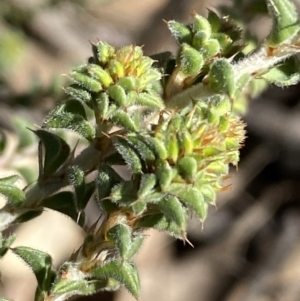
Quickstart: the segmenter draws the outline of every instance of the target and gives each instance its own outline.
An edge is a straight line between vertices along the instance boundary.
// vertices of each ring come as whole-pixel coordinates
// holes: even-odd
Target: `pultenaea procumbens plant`
[[[294,5],[289,0],[267,0],[268,10],[273,19],[273,27],[268,37],[255,51],[248,53],[242,30],[230,17],[221,17],[210,10],[207,18],[194,14],[191,24],[187,26],[172,20],[167,25],[180,46],[176,55],[167,52],[148,57],[144,55],[141,47],[131,45],[118,49],[102,41],[92,45],[92,57],[84,64],[74,69],[70,74],[71,83],[65,90],[67,97],[65,102],[60,104],[47,116],[41,129],[33,131],[40,140],[39,153],[39,177],[35,184],[21,190],[14,185],[18,177],[14,175],[0,179],[0,191],[8,200],[0,212],[0,225],[3,230],[20,223],[29,224],[51,210],[68,216],[84,230],[84,239],[78,249],[61,262],[55,265],[53,254],[27,246],[14,245],[15,236],[2,237],[0,252],[3,261],[9,255],[18,256],[30,266],[37,280],[33,299],[37,301],[66,300],[75,295],[89,295],[101,290],[116,290],[122,284],[137,298],[140,290],[138,273],[132,259],[143,243],[145,230],[152,227],[187,242],[186,224],[190,211],[203,222],[209,205],[214,204],[217,192],[225,188],[223,181],[228,174],[229,165],[238,165],[239,150],[245,139],[245,126],[238,113],[239,104],[259,78],[281,86],[298,83],[300,77],[298,60],[294,55],[300,52],[300,25]],[[64,135],[58,135],[56,131],[61,129],[75,132],[87,141],[85,148],[79,155],[69,145]],[[85,219],[85,207],[91,199],[96,201],[103,214],[102,221],[87,227]],[[129,178],[123,178],[115,166],[129,168],[130,172]],[[11,298],[10,292],[6,291],[4,283],[5,298]]]

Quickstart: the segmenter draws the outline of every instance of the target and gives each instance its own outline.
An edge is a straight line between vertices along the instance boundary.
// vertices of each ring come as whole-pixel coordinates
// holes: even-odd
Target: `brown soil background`
[[[176,241],[159,232],[149,232],[146,242],[136,259],[140,274],[142,290],[139,301],[300,301],[300,118],[299,85],[283,90],[272,87],[257,99],[251,101],[249,111],[245,117],[248,134],[238,171],[232,170],[231,189],[218,197],[217,208],[211,208],[208,218],[202,227],[196,220],[192,219],[189,226],[189,240],[194,244],[194,248]],[[96,0],[86,1],[84,6],[68,1],[62,1],[53,7],[44,4],[44,0],[1,0],[0,7],[0,35],[15,27],[23,33],[22,56],[4,75],[0,89],[0,127],[4,127],[9,117],[15,114],[26,114],[39,125],[44,115],[62,98],[60,90],[55,99],[47,89],[55,76],[68,72],[71,67],[83,62],[90,54],[89,41],[104,40],[117,46],[131,43],[144,46],[145,53],[150,54],[169,49],[174,50],[176,45],[170,36],[162,19],[173,19],[188,22],[192,10],[206,15],[205,7],[216,7],[225,1],[196,0]],[[6,2],[35,13],[20,23],[9,22],[1,14]],[[135,299],[123,289],[116,293],[103,293],[79,300],[130,301]],[[268,32],[269,22],[257,19],[249,25],[262,36]],[[37,84],[41,87],[36,94],[28,94],[28,88]],[[16,11],[13,16],[17,18],[20,12]],[[63,81],[63,77],[58,77],[58,81]]]

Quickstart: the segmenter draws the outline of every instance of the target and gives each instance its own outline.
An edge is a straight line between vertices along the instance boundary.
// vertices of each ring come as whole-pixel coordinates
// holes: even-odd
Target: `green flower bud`
[[[189,44],[190,43],[191,43],[192,36],[191,31],[189,28],[182,24],[173,20],[167,22],[169,30],[170,30],[172,34],[180,44],[185,43]]]
[[[213,40],[216,40],[218,43],[218,47],[219,45],[220,52],[225,54],[228,53],[233,43],[233,41],[227,34],[221,33],[214,33],[212,36]]]
[[[177,136],[180,147],[184,152],[185,155],[190,154],[193,152],[194,148],[194,144],[193,139],[191,135],[188,131],[180,131]]]
[[[159,159],[161,160],[158,160],[156,168],[156,175],[160,186],[162,191],[165,191],[170,185],[174,177],[174,172],[167,161],[163,160]]]
[[[118,61],[114,59],[110,59],[108,63],[108,68],[107,68],[112,77],[116,79],[116,80],[120,78],[125,76],[125,72],[123,64]]]
[[[179,154],[179,147],[177,139],[175,133],[170,133],[166,140],[166,147],[168,154],[168,158],[172,159],[173,162],[176,162]]]
[[[181,63],[180,68],[181,73],[187,76],[191,76],[195,75],[200,72],[200,71],[203,66],[203,58],[201,54],[195,49],[187,44],[183,44],[181,52],[180,63]]]
[[[199,51],[203,56],[204,60],[207,60],[215,56],[220,53],[221,50],[219,42],[215,39],[210,39],[203,45]]]
[[[97,58],[102,66],[104,65],[113,57],[115,50],[112,46],[104,42],[100,42],[95,45],[97,50]]]
[[[192,25],[192,28],[194,32],[204,31],[208,36],[208,38],[211,34],[211,26],[208,20],[202,16],[195,14]]]
[[[105,87],[109,87],[113,82],[113,80],[107,71],[106,71],[101,67],[95,64],[89,64],[87,67],[88,73],[94,78],[100,81],[101,84]]]
[[[207,33],[203,31],[197,31],[193,37],[192,43],[192,47],[199,51],[202,49],[203,45],[208,41],[209,37]]]
[[[117,106],[122,107],[126,107],[127,105],[127,98],[125,90],[121,86],[117,84],[118,85],[113,85],[109,87],[108,92],[109,97],[114,100],[117,105]]]
[[[181,176],[182,178],[186,180],[191,181],[193,180],[197,172],[198,164],[196,160],[192,157],[184,157],[180,159],[179,158],[177,165],[178,172]]]
[[[125,77],[123,77],[118,80],[117,84],[121,86],[123,88],[128,92],[129,91],[134,91],[138,90],[139,84],[139,80],[137,78],[129,76]]]
[[[217,60],[213,62],[210,68],[209,75],[209,84],[212,90],[218,93],[227,95],[231,98],[233,98],[235,90],[235,83],[234,70],[232,66],[228,61],[228,60],[222,58]]]

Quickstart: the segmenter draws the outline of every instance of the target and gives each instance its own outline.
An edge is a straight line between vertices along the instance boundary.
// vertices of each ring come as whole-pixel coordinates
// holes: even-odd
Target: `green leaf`
[[[92,270],[91,273],[92,276],[97,279],[107,279],[111,278],[116,280],[125,286],[128,291],[136,298],[137,298],[140,292],[140,283],[138,274],[136,268],[133,264],[127,262],[123,262],[116,260],[112,260],[106,263],[101,266],[99,266]]]
[[[52,259],[50,255],[44,252],[28,247],[17,247],[15,248],[11,248],[12,252],[16,254],[26,262],[32,270],[37,280],[38,284],[36,295],[36,300],[39,300],[39,296],[42,296],[44,293],[49,291],[54,277],[54,274],[51,269],[52,265]]]
[[[137,130],[136,124],[134,122],[127,112],[126,112],[119,110],[115,110],[110,117],[110,120],[116,125],[121,127],[131,132],[136,132]]]
[[[84,117],[80,115],[71,113],[65,111],[65,105],[61,105],[50,113],[47,117],[44,123],[48,128],[57,129],[67,129],[73,131],[77,133],[83,137],[88,140],[92,140],[95,136],[95,130],[93,125],[86,121]]]
[[[183,230],[185,230],[186,226],[186,210],[178,199],[177,197],[171,195],[167,195],[159,202],[156,205],[161,212],[163,213],[167,220],[168,220],[175,223],[179,227]]]
[[[87,71],[92,77],[100,82],[103,86],[107,88],[108,87],[113,83],[113,79],[111,77],[108,72],[98,65],[94,64],[88,64],[87,67]]]
[[[135,190],[134,183],[131,181],[122,181],[122,182],[118,184],[112,189],[110,197],[110,200],[121,205],[122,206],[128,206],[130,205],[137,200],[137,196]]]
[[[0,258],[4,256],[9,249],[11,245],[14,241],[16,237],[15,235],[11,235],[6,238],[5,239],[0,231]]]
[[[174,177],[174,172],[172,168],[166,160],[158,160],[156,167],[156,176],[158,180],[160,186],[163,192],[164,191],[165,191],[171,183]]]
[[[2,185],[6,185],[10,186],[15,184],[19,179],[20,181],[20,176],[18,175],[12,175],[2,178],[0,178],[0,184]]]
[[[55,134],[44,130],[36,130],[38,131],[33,131],[40,139],[44,147],[44,152],[43,175],[39,176],[49,176],[56,172],[63,164],[69,156],[70,152],[70,148],[66,142],[61,138]]]
[[[149,108],[154,109],[163,109],[164,105],[160,96],[154,94],[146,93],[139,93],[136,98],[135,100],[135,104],[146,106]]]
[[[144,136],[143,138],[145,143],[148,145],[150,150],[159,158],[165,160],[163,159],[167,159],[168,155],[166,148],[163,142],[158,139],[154,137],[148,136]]]
[[[280,87],[288,86],[296,84],[300,81],[300,64],[299,60],[295,57],[291,57],[278,66],[273,68],[268,72],[262,76],[262,77],[270,83]]]
[[[120,154],[131,169],[134,174],[138,174],[141,173],[142,169],[141,159],[137,154],[136,152],[128,142],[124,139],[120,137],[114,137],[113,142],[114,145],[119,154]]]
[[[147,208],[146,200],[144,199],[139,199],[135,201],[130,205],[129,211],[130,210],[135,215],[141,215]]]
[[[177,168],[179,173],[183,179],[190,181],[192,181],[196,175],[197,173],[198,165],[197,160],[192,157],[190,157],[186,156],[178,160],[177,164]]]
[[[153,214],[145,215],[138,220],[135,225],[135,229],[149,229],[153,228],[167,233],[170,235],[179,239],[184,239],[185,237],[185,233],[181,227],[180,227],[175,223],[167,219],[165,215],[162,213],[155,213]]]
[[[72,99],[77,100],[84,103],[89,104],[92,99],[91,93],[83,89],[79,86],[75,84],[74,84],[72,85],[71,85],[65,89],[65,93]]]
[[[298,15],[296,8],[292,1],[288,0],[266,0],[269,12],[273,19],[273,24],[271,33],[267,39],[268,45],[272,46],[274,47],[284,43],[287,43],[292,40],[299,31],[300,30],[300,26],[299,22]]]
[[[103,92],[98,95],[95,100],[95,104],[96,108],[95,107],[96,120],[102,121],[103,120],[107,118],[108,118],[109,102],[109,98],[106,92]]]
[[[126,76],[121,78],[120,78],[117,83],[117,84],[123,88],[126,92],[135,91],[139,89],[139,79],[135,77],[131,76]]]
[[[213,203],[216,199],[216,192],[211,185],[201,185],[199,188],[200,191],[204,198],[204,201],[208,203]]]
[[[208,10],[208,15],[207,19],[209,22],[213,33],[214,32],[219,32],[221,28],[222,24],[220,17],[213,11],[209,9]]]
[[[151,161],[155,160],[155,155],[151,149],[149,149],[149,147],[144,141],[143,137],[137,134],[128,134],[126,137],[126,141],[136,150],[141,158],[145,161]]]
[[[138,251],[142,245],[142,244],[144,240],[144,236],[142,235],[138,236],[136,236],[132,238],[132,240],[130,248],[126,256],[125,260],[128,260],[132,258]]]
[[[6,199],[7,197],[7,202],[13,206],[17,207],[22,205],[22,204],[25,200],[25,195],[23,191],[17,187],[14,186],[14,184],[18,179],[19,178],[17,175],[14,175],[3,178],[0,179],[0,194],[2,194]]]
[[[118,224],[108,230],[107,234],[108,238],[112,239],[114,242],[118,250],[120,255],[123,260],[127,260],[128,258],[128,254],[130,253],[131,245],[131,231],[130,227],[124,224]]]
[[[71,72],[70,77],[75,83],[84,88],[89,92],[99,93],[102,89],[102,86],[100,82],[94,79],[87,75],[80,73],[76,71],[72,71],[74,72]]]
[[[194,144],[192,135],[191,135],[187,129],[183,129],[177,133],[177,137],[180,148],[183,150],[185,155],[190,154],[193,152],[194,148]]]
[[[170,193],[172,193],[177,196],[180,200],[182,202],[187,206],[192,209],[201,221],[202,221],[206,218],[208,206],[206,202],[205,203],[204,198],[200,190],[194,187],[183,187],[185,188],[181,188],[173,190],[170,187]]]
[[[138,197],[141,198],[146,198],[147,194],[150,193],[155,186],[157,182],[156,175],[154,174],[143,174],[141,178],[140,184],[138,192]]]
[[[122,107],[127,106],[127,96],[124,88],[117,84],[109,87],[108,92],[109,95],[112,100],[114,100],[118,107]]]

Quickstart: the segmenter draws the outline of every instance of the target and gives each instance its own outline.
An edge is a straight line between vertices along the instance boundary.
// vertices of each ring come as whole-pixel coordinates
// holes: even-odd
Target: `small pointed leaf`
[[[62,105],[50,113],[47,117],[45,121],[45,125],[49,128],[56,129],[67,129],[73,131],[77,133],[88,140],[92,140],[95,136],[95,130],[92,124],[87,121],[84,117],[78,114],[75,114],[65,111],[65,107],[66,106]]]
[[[115,110],[111,116],[110,115],[110,120],[118,126],[122,127],[127,130],[131,132],[135,132],[137,131],[137,127],[133,120],[129,115],[129,114],[123,111],[119,110]]]
[[[295,6],[291,0],[267,0],[267,4],[269,12],[273,19],[273,24],[271,33],[267,39],[268,44],[274,47],[284,43],[288,43],[299,31],[300,27],[297,10]]]
[[[102,90],[102,86],[100,82],[85,74],[75,71],[74,71],[72,72],[71,72],[70,76],[73,81],[74,82],[80,86],[81,86],[87,90],[88,92],[92,92],[97,93],[101,91]]]
[[[117,260],[112,260],[100,266],[96,267],[95,269],[91,271],[92,276],[97,279],[107,279],[111,278],[116,280],[125,286],[129,292],[131,292],[134,297],[137,298],[139,294],[140,290],[140,283],[138,274],[136,268],[133,264],[126,262],[121,262]]]
[[[4,178],[0,179],[0,194],[2,194],[7,200],[8,204],[12,204],[11,205],[16,207],[21,206],[25,199],[25,195],[23,191],[17,187],[15,187],[13,183],[16,181],[16,176],[11,176]]]
[[[155,186],[157,182],[157,180],[155,174],[143,174],[141,178],[140,187],[139,186],[138,196],[139,198],[143,198],[147,196],[147,195]]]
[[[177,225],[182,229],[184,230],[186,227],[186,211],[181,203],[178,199],[177,197],[171,195],[167,195],[159,202],[156,205],[161,212],[163,213],[167,220],[173,222]]]
[[[128,142],[124,139],[119,137],[115,137],[113,142],[115,147],[117,150],[121,155],[125,161],[129,166],[134,174],[141,173],[142,169],[141,159],[137,154],[136,152]]]
[[[48,292],[50,288],[53,277],[53,272],[51,271],[52,263],[52,259],[50,255],[44,252],[28,247],[17,247],[10,250],[24,260],[29,266],[32,270],[36,277],[38,284],[38,290],[42,292]]]
[[[202,194],[197,188],[193,187],[186,187],[188,188],[183,188],[181,189],[177,192],[174,191],[174,193],[186,206],[190,208],[195,212],[199,219],[203,221],[206,218],[208,206],[205,202]]]
[[[186,76],[193,76],[199,73],[204,63],[202,54],[201,54],[195,49],[189,45],[187,44],[183,44],[181,52],[180,63],[181,61],[180,71]]]
[[[112,239],[114,242],[120,254],[121,258],[126,260],[130,251],[131,245],[131,230],[129,226],[122,224],[118,224],[108,230],[107,234],[108,238]]]

